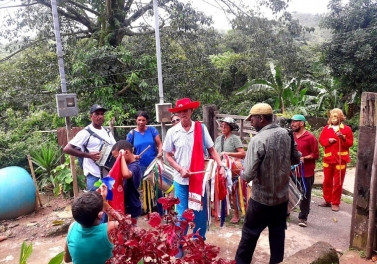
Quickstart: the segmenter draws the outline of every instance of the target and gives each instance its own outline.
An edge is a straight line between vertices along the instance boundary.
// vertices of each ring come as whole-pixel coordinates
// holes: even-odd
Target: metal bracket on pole
[[[63,56],[62,45],[60,33],[59,21],[57,9],[57,5],[56,0],[51,0],[51,5],[53,20],[56,43],[58,62],[62,93],[67,93],[66,84]],[[76,166],[73,158],[71,155],[70,160],[70,164],[73,181],[73,189],[75,198],[78,194],[78,188],[76,170]],[[65,118],[67,135],[68,143],[71,138],[71,127],[69,115],[61,115],[66,117]],[[72,99],[66,98],[65,102],[67,107],[71,110],[77,106],[75,96],[73,102]],[[59,102],[57,97],[58,109],[59,107]]]

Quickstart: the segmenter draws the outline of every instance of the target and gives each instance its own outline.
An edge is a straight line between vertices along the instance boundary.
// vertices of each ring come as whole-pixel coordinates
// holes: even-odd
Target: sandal
[[[326,202],[321,202],[323,203],[318,204],[318,206],[323,207],[331,207],[331,204]]]

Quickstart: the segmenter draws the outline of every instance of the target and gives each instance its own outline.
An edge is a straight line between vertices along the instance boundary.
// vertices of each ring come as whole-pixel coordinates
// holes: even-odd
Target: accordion
[[[96,161],[96,163],[99,167],[103,167],[108,170],[110,170],[115,162],[116,159],[113,156],[111,150],[112,152],[112,147],[114,146],[110,144],[105,141],[103,141],[101,146],[100,149],[101,155],[100,159]]]

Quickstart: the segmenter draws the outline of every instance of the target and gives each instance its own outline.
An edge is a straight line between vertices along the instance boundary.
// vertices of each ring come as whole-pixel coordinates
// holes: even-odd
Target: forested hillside
[[[187,96],[204,104],[216,104],[222,113],[245,115],[253,103],[263,101],[271,104],[276,112],[286,116],[297,112],[306,115],[326,116],[328,108],[342,107],[350,118],[357,113],[361,92],[377,90],[377,76],[375,72],[377,44],[375,30],[377,5],[375,1],[352,2],[343,6],[339,0],[331,0],[330,10],[321,23],[327,30],[317,27],[322,17],[305,14],[290,14],[285,11],[287,1],[260,0],[260,4],[272,10],[277,16],[274,20],[258,16],[256,11],[248,8],[235,0],[231,6],[228,1],[217,1],[225,11],[233,13],[232,29],[225,33],[218,32],[213,26],[212,19],[188,3],[177,0],[159,0],[162,67],[165,102],[174,102],[178,98]],[[74,126],[88,125],[88,108],[94,103],[100,103],[110,109],[106,116],[106,123],[115,116],[117,125],[133,124],[136,111],[144,109],[154,118],[155,104],[159,102],[154,30],[148,21],[153,21],[152,3],[135,2],[131,0],[116,2],[106,6],[104,1],[83,1],[60,1],[58,8],[63,45],[65,68],[68,92],[77,93],[80,113],[71,119]],[[50,3],[40,0],[34,2],[10,0],[8,6],[20,5],[16,12],[5,15],[0,30],[0,38],[4,38],[10,43],[6,52],[3,46],[0,59],[0,167],[26,164],[25,155],[37,146],[56,141],[54,134],[34,132],[44,130],[53,130],[64,125],[64,119],[57,117],[55,95],[61,92]]]
[[[331,39],[331,34],[329,29],[321,28],[320,25],[322,19],[323,21],[324,15],[317,14],[303,13],[294,12],[293,11],[292,16],[294,19],[298,19],[300,24],[305,27],[312,28],[315,30],[305,34],[305,39],[309,42],[313,44],[320,44]]]

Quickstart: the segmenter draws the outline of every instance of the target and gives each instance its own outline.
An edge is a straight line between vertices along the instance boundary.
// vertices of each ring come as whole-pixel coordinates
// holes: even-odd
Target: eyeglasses
[[[170,122],[174,124],[175,123],[181,122],[180,121],[180,119],[174,119]]]

